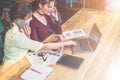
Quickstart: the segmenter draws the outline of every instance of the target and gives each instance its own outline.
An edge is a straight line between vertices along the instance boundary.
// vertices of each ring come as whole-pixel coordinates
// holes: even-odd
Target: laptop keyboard
[[[81,49],[79,39],[73,39],[73,42],[74,40],[77,44],[74,46],[72,46],[72,52],[75,54],[81,52]]]
[[[76,46],[72,46],[72,50],[73,54],[84,52],[91,51],[91,46],[90,48],[89,41],[86,39],[88,38],[84,39],[72,39],[78,44]]]
[[[79,43],[80,41],[81,51],[91,51],[91,47],[89,43],[88,39],[81,39],[80,38]]]

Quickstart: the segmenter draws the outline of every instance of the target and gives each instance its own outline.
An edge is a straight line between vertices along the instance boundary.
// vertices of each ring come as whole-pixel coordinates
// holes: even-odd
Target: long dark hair
[[[31,2],[33,10],[34,11],[38,10],[39,8],[39,4],[43,5],[43,6],[48,3],[49,3],[50,0],[35,0]]]
[[[3,10],[2,20],[5,30],[5,34],[6,32],[6,31],[10,29],[12,24],[11,23],[15,21],[17,19],[23,19],[29,14],[31,14],[32,10],[32,8],[30,4],[26,2],[15,2],[17,3],[13,4],[11,8],[9,10],[8,8]]]

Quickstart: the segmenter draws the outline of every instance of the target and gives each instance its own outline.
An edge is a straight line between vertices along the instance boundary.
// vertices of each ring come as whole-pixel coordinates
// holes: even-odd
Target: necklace
[[[37,13],[42,16],[44,16],[44,14],[41,14],[38,10]]]

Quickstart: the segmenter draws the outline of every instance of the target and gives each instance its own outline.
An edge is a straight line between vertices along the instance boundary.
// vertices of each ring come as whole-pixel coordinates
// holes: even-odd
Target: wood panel
[[[94,9],[103,10],[105,5],[105,0],[82,0],[79,2],[82,3],[83,8],[85,5],[85,9],[86,8]],[[83,2],[85,1],[85,3]]]
[[[96,0],[96,9],[103,10],[105,6],[105,0]]]
[[[85,0],[85,8],[90,8],[95,9],[96,5],[96,0]]]

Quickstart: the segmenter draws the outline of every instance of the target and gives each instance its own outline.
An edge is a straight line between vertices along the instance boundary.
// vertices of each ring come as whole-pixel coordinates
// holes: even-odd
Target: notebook
[[[57,64],[65,66],[69,68],[75,69],[79,69],[79,68],[82,63],[84,59],[82,58],[77,57],[69,55],[64,54],[57,62]]]
[[[84,39],[80,38],[73,39],[73,41],[76,41],[77,45],[73,46],[72,45],[72,50],[73,54],[83,53],[88,52],[95,51],[96,48],[99,42],[101,37],[101,33],[98,28],[96,24],[94,24],[91,30],[90,34],[88,38],[82,38]]]
[[[54,69],[50,67],[39,63],[36,63],[34,64],[21,75],[20,78],[23,80],[45,80],[50,74]]]

